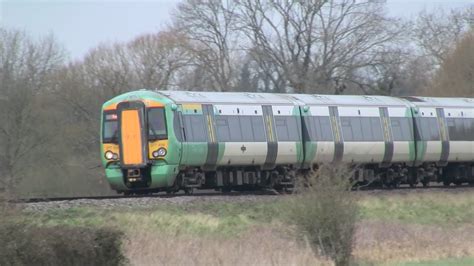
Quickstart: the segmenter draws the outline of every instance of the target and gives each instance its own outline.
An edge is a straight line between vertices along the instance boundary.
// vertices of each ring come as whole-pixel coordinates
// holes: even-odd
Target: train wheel
[[[424,187],[428,187],[430,182],[429,178],[424,178],[422,181],[423,188]]]
[[[222,187],[221,192],[224,193],[229,193],[233,190],[229,187]]]
[[[394,188],[399,188],[401,183],[402,182],[396,181],[394,184]]]
[[[450,186],[451,182],[448,180],[443,180],[443,185],[447,187],[448,186]]]
[[[184,191],[186,195],[190,195],[194,194],[194,188],[185,188]]]
[[[407,180],[409,185],[409,186],[413,188],[417,186],[419,181],[417,175],[416,169],[412,168],[410,168],[408,172]]]
[[[413,188],[414,188],[418,185],[418,181],[416,177],[409,177],[409,178],[408,182],[410,187]]]

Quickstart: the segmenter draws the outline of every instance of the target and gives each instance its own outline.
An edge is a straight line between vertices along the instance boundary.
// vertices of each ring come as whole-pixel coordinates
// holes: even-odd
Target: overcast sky
[[[155,32],[171,21],[170,12],[180,0],[141,0],[137,1],[113,0],[48,0],[0,0],[0,25],[25,30],[35,36],[39,36],[52,33],[67,50],[73,58],[80,58],[91,48],[102,42],[131,40],[135,36],[145,33]],[[387,7],[390,14],[396,16],[409,17],[424,9],[441,8],[445,9],[456,8],[468,8],[474,6],[474,0],[387,0]]]

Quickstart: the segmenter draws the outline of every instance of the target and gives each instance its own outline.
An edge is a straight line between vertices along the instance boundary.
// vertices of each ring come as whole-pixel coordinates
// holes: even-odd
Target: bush
[[[28,225],[26,223],[18,221],[19,217],[7,217],[9,218],[0,223],[0,241],[1,245],[0,252],[0,265],[120,265],[126,262],[121,250],[121,242],[122,234],[117,231],[109,229],[96,229],[58,226],[52,227],[39,227]]]
[[[322,165],[319,169],[306,175],[304,179],[300,181],[296,188],[296,194],[290,202],[289,210],[292,220],[304,235],[315,252],[321,255],[329,257],[334,261],[336,265],[346,265],[350,264],[351,260],[352,247],[358,208],[354,193],[350,192],[352,185],[350,180],[352,173],[349,168],[341,165]]]

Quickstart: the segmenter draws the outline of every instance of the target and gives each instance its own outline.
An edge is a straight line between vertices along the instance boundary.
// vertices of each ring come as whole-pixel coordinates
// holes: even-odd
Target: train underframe
[[[428,187],[432,182],[439,183],[443,183],[446,187],[452,184],[461,185],[465,183],[474,184],[474,163],[449,163],[446,165],[442,166],[435,163],[426,163],[416,166],[411,166],[401,163],[399,164],[393,164],[388,167],[381,167],[378,165],[366,165],[359,167],[355,170],[354,179],[357,186],[379,186],[387,188],[394,188],[398,187],[402,184],[407,184],[414,187],[421,183],[424,187]]]
[[[143,194],[159,192],[175,193],[182,190],[187,194],[192,194],[195,189],[214,189],[224,192],[269,189],[288,192],[292,190],[298,178],[309,173],[311,169],[298,169],[290,165],[285,166],[278,166],[271,170],[263,170],[258,167],[226,167],[205,171],[198,167],[188,168],[180,172],[176,178],[173,186],[167,188],[149,189],[151,181],[150,170],[146,168],[135,171],[127,170],[124,174],[124,180],[130,190],[121,192],[125,194]],[[418,166],[410,166],[403,163],[383,167],[378,164],[350,165],[353,171],[352,179],[356,188],[375,187],[396,188],[403,184],[407,184],[414,187],[421,183],[425,188],[433,182],[442,183],[446,186],[453,184],[460,185],[465,183],[474,184],[474,163],[452,163],[442,166],[435,163],[424,163]],[[312,169],[317,169],[318,165],[314,165]]]
[[[294,187],[296,178],[298,171],[294,168],[290,166],[281,166],[271,170],[262,170],[256,167],[232,167],[220,168],[210,171],[204,171],[199,168],[189,168],[182,172],[177,176],[174,187],[166,189],[167,193],[175,193],[182,189],[188,194],[192,194],[195,189],[212,189],[219,190],[223,192],[238,191],[244,191],[259,190],[267,188],[274,189],[281,191],[289,191]]]

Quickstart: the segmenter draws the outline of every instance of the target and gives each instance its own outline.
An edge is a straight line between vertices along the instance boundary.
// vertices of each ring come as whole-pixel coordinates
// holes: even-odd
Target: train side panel
[[[219,148],[224,150],[219,152],[220,155],[216,165],[222,167],[229,166],[256,166],[264,164],[268,153],[263,116],[262,107],[258,105],[243,105],[219,104],[213,106],[215,115],[214,120],[215,133],[217,141],[219,144]]]
[[[301,130],[301,121],[299,107],[297,106],[286,106],[272,105],[273,121],[275,125],[276,135],[278,143],[277,155],[275,163],[278,165],[298,165],[298,169],[303,160],[303,156]]]
[[[193,103],[194,104],[184,104],[180,105],[178,110],[181,112],[181,124],[183,135],[182,146],[183,154],[180,162],[181,166],[198,166],[205,165],[207,160],[209,147],[208,142],[210,138],[208,130],[207,118],[204,114],[202,105]]]
[[[449,139],[449,151],[448,162],[474,162],[474,108],[469,109],[467,108],[444,108]]]
[[[390,123],[391,137],[393,141],[393,156],[391,162],[394,163],[406,163],[410,165],[414,163],[416,155],[415,146],[414,132],[412,112],[410,107],[389,107],[388,112]]]
[[[420,107],[415,109],[415,120],[414,120],[416,136],[417,146],[417,155],[416,160],[418,164],[425,162],[436,162],[440,161],[441,157],[442,149],[442,138],[440,125],[439,120],[441,119],[437,114],[436,108],[432,107]]]
[[[385,148],[384,135],[382,129],[382,124],[380,116],[379,109],[375,107],[360,107],[352,106],[350,107],[338,107],[339,117],[341,124],[342,132],[344,143],[344,150],[342,162],[349,163],[382,163],[384,158]]]
[[[302,115],[302,135],[304,142],[304,166],[307,167],[319,163],[328,163],[334,161],[335,152],[334,131],[329,112],[329,106],[305,106],[300,108]]]

